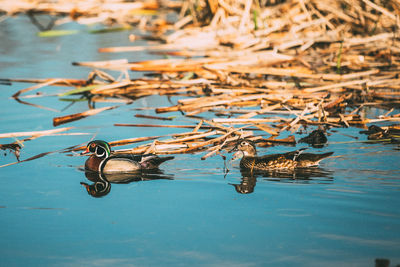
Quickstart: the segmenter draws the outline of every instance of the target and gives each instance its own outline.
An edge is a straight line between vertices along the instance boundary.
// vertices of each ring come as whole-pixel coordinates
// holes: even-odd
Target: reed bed
[[[75,0],[58,0],[54,1],[34,0],[20,0],[14,1],[0,0],[0,12],[4,14],[3,19],[9,16],[14,16],[20,14],[24,14],[28,16],[33,24],[36,25],[41,32],[38,36],[49,36],[69,34],[74,34],[74,31],[52,31],[53,27],[73,21],[88,25],[96,23],[101,23],[108,27],[103,29],[90,31],[92,33],[101,33],[109,31],[122,30],[130,29],[133,25],[148,29],[160,29],[167,30],[164,19],[156,20],[151,20],[152,16],[163,16],[167,12],[178,11],[181,7],[181,2],[177,1],[156,1],[152,0],[142,1],[124,1],[120,0],[104,1],[97,1],[87,0],[83,1]],[[52,16],[50,21],[45,26],[36,16],[41,14],[46,14]],[[116,25],[119,27],[109,28]]]
[[[161,40],[159,44],[146,46],[106,47],[98,49],[102,53],[134,52],[143,51],[168,56],[163,59],[132,62],[125,60],[115,60],[96,62],[74,62],[74,65],[93,68],[87,80],[50,79],[46,80],[24,79],[3,79],[2,82],[33,82],[39,85],[16,92],[13,97],[22,103],[36,105],[21,99],[27,99],[35,97],[27,93],[40,87],[65,86],[72,88],[59,95],[59,98],[88,99],[89,111],[54,118],[54,126],[66,123],[118,107],[114,106],[97,109],[93,108],[93,103],[111,100],[129,104],[139,98],[151,95],[179,96],[177,102],[168,106],[152,108],[156,114],[147,118],[157,120],[172,120],[155,115],[175,112],[193,120],[193,125],[155,124],[116,124],[115,127],[165,127],[188,128],[194,130],[169,136],[162,136],[113,141],[111,145],[123,145],[152,140],[147,143],[121,151],[135,153],[173,154],[205,151],[204,159],[232,146],[237,139],[246,137],[257,141],[262,145],[284,144],[291,145],[296,144],[296,138],[290,135],[309,125],[324,130],[336,127],[358,127],[367,129],[369,125],[384,122],[395,123],[400,121],[398,110],[400,102],[400,1],[352,0],[251,1],[210,0],[202,1],[165,2],[166,6],[173,9],[179,7],[180,11],[175,22],[168,21],[161,14],[157,19],[164,20],[164,28],[155,29],[146,36]],[[149,76],[138,79],[130,79],[128,71],[142,71],[151,72]],[[374,107],[388,111],[377,117],[367,117],[367,109]],[[117,22],[135,25],[123,13]],[[120,77],[116,78],[106,74],[108,70],[121,71]],[[28,12],[20,6],[14,12]],[[172,33],[165,34],[165,28],[173,29]],[[82,12],[86,17],[96,14]],[[121,6],[129,3],[120,1]],[[71,10],[62,12],[69,15]],[[141,2],[145,5],[152,2]]]

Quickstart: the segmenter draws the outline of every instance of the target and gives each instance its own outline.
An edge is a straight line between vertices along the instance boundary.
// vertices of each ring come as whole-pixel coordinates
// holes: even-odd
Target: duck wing
[[[174,156],[160,157],[156,155],[150,154],[148,155],[143,155],[142,159],[141,159],[140,163],[143,169],[154,169],[158,168],[159,165],[166,161],[174,159]]]
[[[257,157],[256,158],[257,160],[266,162],[273,161],[275,160],[284,158],[284,159],[296,161],[299,156],[305,153],[302,152],[307,148],[303,148],[301,149],[281,154],[269,154]],[[311,153],[306,153],[309,154]]]
[[[306,149],[302,149],[300,150],[289,152],[284,154],[285,158],[293,160],[298,162],[297,167],[307,167],[314,166],[318,165],[320,161],[332,155],[335,152],[330,152],[317,154],[313,153],[306,153],[302,152]]]
[[[332,155],[335,152],[329,152],[325,153],[319,154],[308,153],[304,153],[300,154],[297,158],[298,161],[302,161],[306,160],[316,162],[318,162],[323,159]]]
[[[138,162],[140,162],[141,161],[143,157],[149,156],[150,154],[143,155],[139,154],[121,153],[115,153],[117,154],[113,154],[108,158],[122,158],[133,161]]]
[[[141,165],[141,169],[154,169],[158,168],[159,165],[168,160],[174,159],[174,156],[160,157],[158,155],[152,154],[142,154],[144,155],[132,154],[125,153],[123,154],[117,154],[113,155],[107,159],[117,159],[130,161]]]
[[[284,157],[284,154],[267,154],[269,155],[257,156],[246,156],[241,159],[240,164],[240,168],[242,169],[257,170],[262,170],[274,168],[289,168],[288,163],[292,163],[293,165],[293,160],[289,160]]]
[[[284,168],[301,167],[308,167],[318,165],[321,160],[332,155],[334,152],[321,153],[323,154],[306,153],[302,152],[307,148],[305,148],[281,154],[271,154],[258,157],[254,157],[254,162],[253,164],[257,167],[263,168],[268,167]]]

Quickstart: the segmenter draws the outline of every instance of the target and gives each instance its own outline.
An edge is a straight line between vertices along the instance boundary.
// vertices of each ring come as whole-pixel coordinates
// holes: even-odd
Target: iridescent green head
[[[94,153],[97,157],[102,158],[106,158],[110,156],[111,152],[111,148],[109,144],[105,141],[99,140],[95,140],[90,142],[89,142],[86,148],[86,152],[90,152]]]

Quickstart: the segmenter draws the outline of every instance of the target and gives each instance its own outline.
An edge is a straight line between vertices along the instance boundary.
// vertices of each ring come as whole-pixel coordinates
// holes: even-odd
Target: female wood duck
[[[138,155],[130,154],[113,154],[110,146],[107,142],[100,140],[96,140],[88,143],[86,150],[83,154],[90,153],[94,153],[85,161],[85,170],[90,171],[101,173],[116,173],[135,172],[145,170],[157,169],[160,164],[166,161],[175,158],[171,156],[167,157],[159,157],[153,154]]]
[[[329,152],[321,154],[303,153],[303,149],[285,153],[281,154],[273,154],[261,156],[257,156],[256,147],[252,142],[246,140],[240,139],[234,150],[238,150],[233,156],[233,160],[241,157],[240,166],[241,169],[253,171],[254,170],[259,171],[275,169],[287,169],[304,168],[318,165],[321,160],[333,154],[333,152]]]

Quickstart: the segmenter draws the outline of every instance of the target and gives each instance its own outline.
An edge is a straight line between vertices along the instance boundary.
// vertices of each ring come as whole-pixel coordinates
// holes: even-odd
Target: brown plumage
[[[305,168],[318,165],[321,160],[333,154],[333,152],[329,152],[321,154],[303,153],[304,149],[294,151],[281,154],[273,154],[261,156],[257,156],[256,148],[254,144],[246,140],[240,140],[236,146],[235,150],[239,150],[234,154],[234,159],[241,157],[240,166],[242,169],[255,170],[285,169]]]

